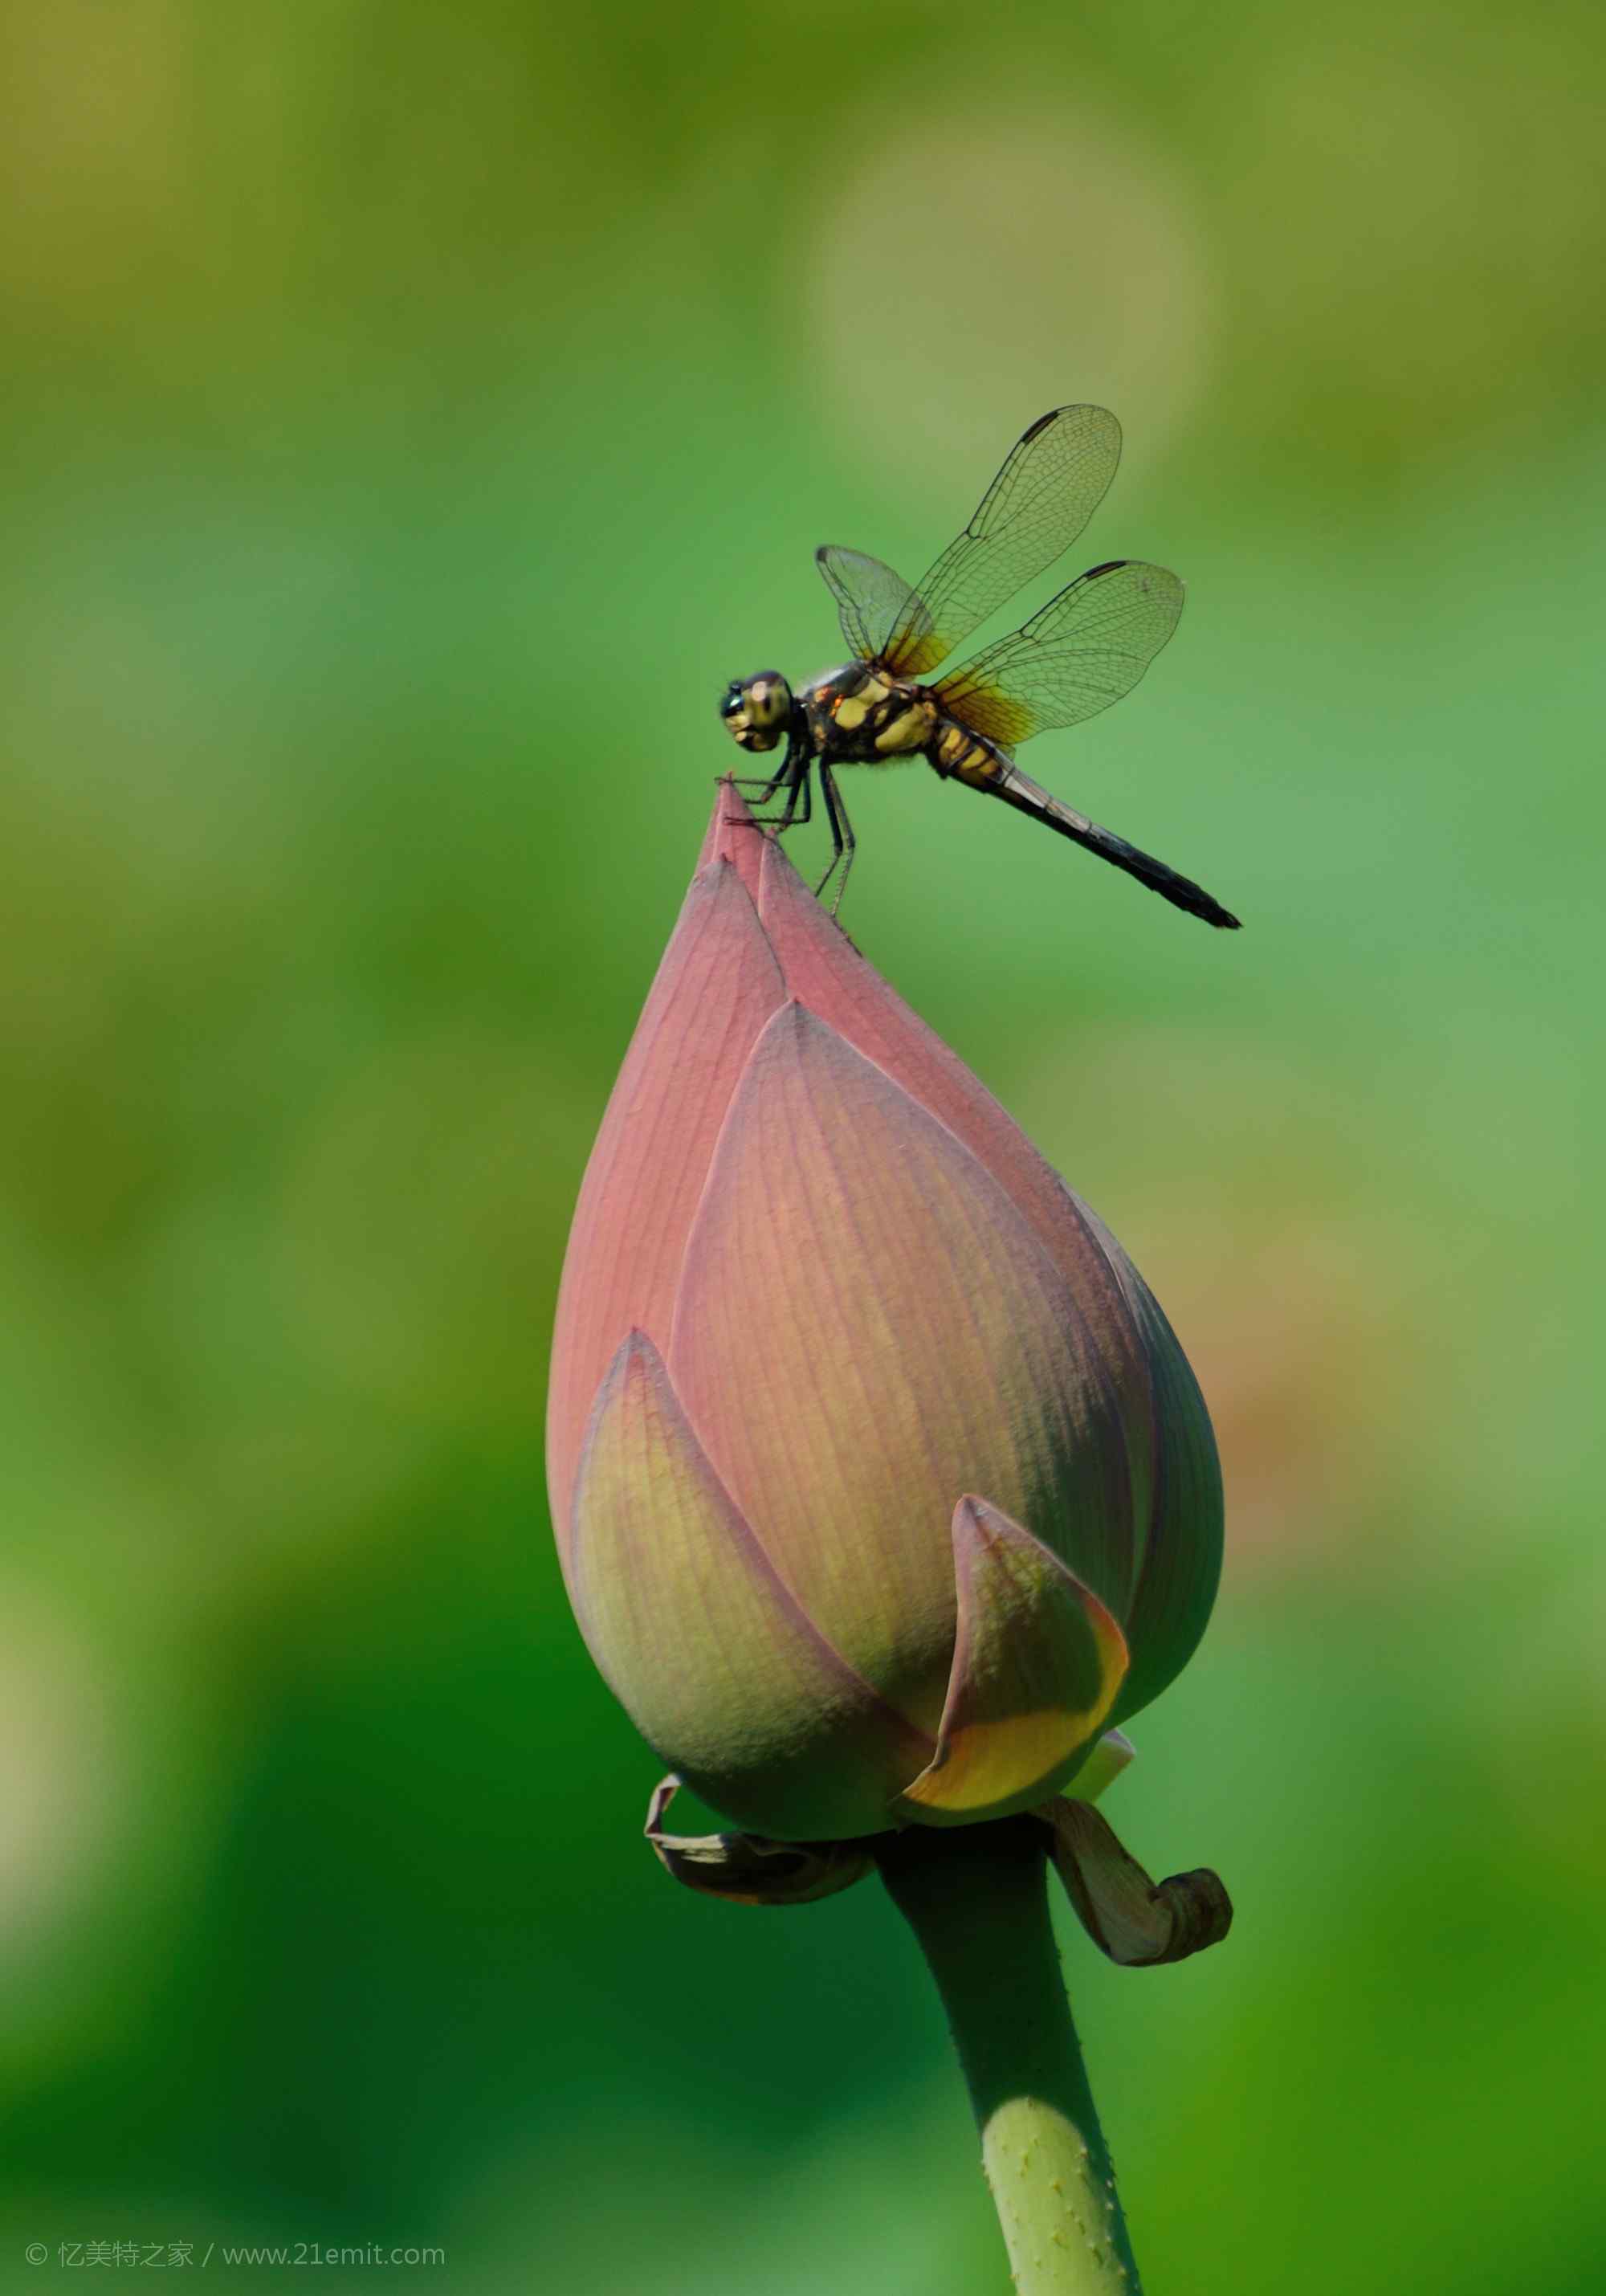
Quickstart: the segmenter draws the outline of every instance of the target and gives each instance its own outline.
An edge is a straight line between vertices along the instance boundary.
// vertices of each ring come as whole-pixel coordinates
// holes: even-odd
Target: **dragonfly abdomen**
[[[929,745],[927,756],[940,776],[958,778],[973,787],[995,787],[1010,777],[1010,761],[990,742],[952,718],[938,717],[937,734]]]

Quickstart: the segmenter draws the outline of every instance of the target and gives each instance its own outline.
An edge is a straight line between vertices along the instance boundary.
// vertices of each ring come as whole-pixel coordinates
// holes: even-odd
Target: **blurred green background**
[[[1602,1570],[1591,1432],[1599,967],[1603,260],[1595,99],[1606,45],[1593,6],[1054,4],[577,10],[423,0],[13,0],[2,15],[5,769],[0,792],[6,1505],[0,1669],[0,2286],[41,2286],[29,2241],[436,2243],[445,2267],[324,2269],[324,2283],[600,2296],[1003,2296],[1008,2276],[939,2014],[911,1944],[873,1888],[791,1915],[724,1909],[675,1890],[637,1838],[654,1765],[588,1665],[553,1565],[539,1445],[547,1332],[578,1179],[730,754],[713,709],[729,676],[838,657],[813,545],[838,539],[919,573],[1032,416],[1072,398],[1120,413],[1127,460],[1080,561],[1151,555],[1190,581],[1180,636],[1130,702],[1030,753],[1031,771],[1219,893],[1250,929],[1214,937],[1114,873],[922,772],[856,783],[855,937],[1115,1226],[1178,1324],[1217,1418],[1230,1499],[1228,1575],[1200,1660],[1151,1715],[1110,1815],[1153,1871],[1218,1866],[1239,1906],[1229,1945],[1174,1971],[1118,1972],[1066,1922],[1068,1972],[1152,2296],[1598,2291],[1606,2282],[1595,2065],[1606,1997]]]

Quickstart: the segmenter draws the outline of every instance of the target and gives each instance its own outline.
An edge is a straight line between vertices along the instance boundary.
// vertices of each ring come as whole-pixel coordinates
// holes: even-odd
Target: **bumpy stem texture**
[[[1023,1816],[955,1829],[914,1827],[878,1845],[878,1859],[886,1885],[921,1943],[944,2002],[981,2136],[983,2165],[995,2200],[1020,2296],[1140,2296],[1138,2276],[1066,1996],[1047,1905],[1045,1829]]]

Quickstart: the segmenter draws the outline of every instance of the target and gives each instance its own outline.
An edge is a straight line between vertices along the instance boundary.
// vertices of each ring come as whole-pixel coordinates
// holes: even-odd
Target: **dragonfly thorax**
[[[925,689],[897,678],[876,666],[858,661],[827,672],[803,687],[797,698],[807,719],[814,752],[829,762],[842,764],[889,762],[923,752],[931,743],[938,728],[939,714]]]

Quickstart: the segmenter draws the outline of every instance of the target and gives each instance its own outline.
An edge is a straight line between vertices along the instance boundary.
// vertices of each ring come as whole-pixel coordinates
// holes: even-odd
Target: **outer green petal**
[[[1086,1753],[1080,1765],[1060,1788],[1062,1794],[1094,1804],[1135,1759],[1136,1749],[1119,1729],[1106,1728]]]
[[[620,1348],[597,1399],[577,1482],[572,1571],[574,1608],[594,1660],[645,1738],[701,1797],[750,1831],[794,1840],[844,1838],[885,1829],[889,1799],[930,1758],[931,1743],[889,1710],[815,1631],[779,1580],[695,1440],[651,1340],[636,1332]]]
[[[966,1496],[954,1512],[953,1530],[959,1620],[948,1693],[933,1762],[906,1790],[899,1810],[920,1823],[962,1824],[1001,1816],[1040,1802],[1075,1771],[1102,1725],[1127,1666],[1127,1646],[1118,1624],[1105,1607],[1046,1546],[984,1499]]]

